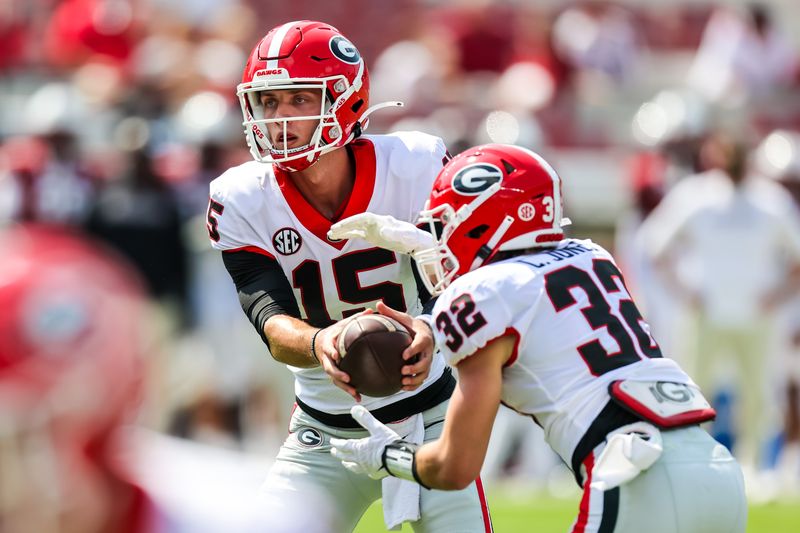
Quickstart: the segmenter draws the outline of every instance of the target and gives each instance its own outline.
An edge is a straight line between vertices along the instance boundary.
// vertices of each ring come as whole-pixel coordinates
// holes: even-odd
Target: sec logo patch
[[[523,203],[518,207],[518,211],[517,213],[520,220],[527,222],[531,221],[535,216],[536,211],[534,206],[529,203]]]
[[[283,255],[291,255],[299,251],[302,244],[302,239],[297,231],[289,227],[278,230],[273,236],[273,246],[277,252]]]
[[[297,433],[297,442],[304,447],[311,448],[317,447],[321,445],[323,441],[322,434],[316,429],[309,427],[302,427]]]

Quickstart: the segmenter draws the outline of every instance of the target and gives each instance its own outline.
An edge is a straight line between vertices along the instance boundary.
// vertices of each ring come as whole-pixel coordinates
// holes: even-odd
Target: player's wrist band
[[[416,452],[420,446],[403,440],[397,440],[387,445],[384,449],[382,457],[383,466],[390,475],[403,479],[415,482],[427,489],[431,489],[419,478],[416,467]]]
[[[317,335],[323,330],[319,329],[312,335],[310,347],[310,352],[312,356],[317,362],[317,363],[321,363],[315,349],[315,343]]]

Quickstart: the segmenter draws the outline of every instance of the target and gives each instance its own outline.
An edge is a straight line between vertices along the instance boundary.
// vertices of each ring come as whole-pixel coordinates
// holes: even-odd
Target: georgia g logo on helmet
[[[491,164],[485,163],[476,163],[465,167],[458,171],[452,182],[452,188],[460,194],[470,196],[474,196],[478,195],[496,183],[500,182],[503,177],[502,171],[497,167]]]
[[[338,35],[331,38],[329,45],[332,52],[339,60],[349,64],[358,64],[361,58],[359,53],[355,46],[348,40],[342,36]]]

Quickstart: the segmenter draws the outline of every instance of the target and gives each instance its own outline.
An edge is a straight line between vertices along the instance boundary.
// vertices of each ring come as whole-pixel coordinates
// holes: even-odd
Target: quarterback
[[[451,160],[440,173],[419,220],[441,230],[433,247],[413,251],[427,287],[438,296],[430,320],[437,346],[460,377],[449,407],[440,439],[420,446],[405,440],[357,405],[351,412],[372,435],[358,440],[334,439],[332,452],[348,469],[377,478],[389,475],[416,481],[423,486],[451,490],[464,487],[479,474],[498,407],[501,402],[543,427],[547,442],[571,469],[584,491],[572,532],[744,532],[746,511],[741,469],[728,451],[698,425],[716,414],[691,379],[674,361],[664,357],[632,299],[610,253],[591,241],[564,238],[560,178],[540,156],[523,148],[505,145],[487,145],[470,149]],[[332,234],[344,236],[358,230],[360,217],[335,226]],[[410,324],[410,316],[380,304],[378,311]]]
[[[384,135],[364,135],[369,115],[378,108],[400,104],[386,103],[370,107],[368,70],[356,47],[334,27],[317,21],[288,22],[271,30],[253,49],[237,91],[243,114],[245,136],[254,160],[231,169],[211,183],[207,223],[212,246],[219,250],[238,292],[243,309],[277,361],[286,364],[295,377],[296,404],[287,437],[263,487],[269,500],[295,499],[304,486],[326,492],[340,512],[341,530],[351,531],[370,504],[383,497],[386,526],[393,529],[408,520],[416,531],[490,531],[489,516],[479,482],[466,485],[461,492],[420,491],[418,485],[395,479],[380,482],[352,474],[329,454],[331,437],[358,437],[366,434],[349,413],[355,401],[398,432],[419,443],[437,438],[455,381],[440,354],[434,354],[430,328],[418,318],[410,323],[413,339],[407,358],[420,354],[419,362],[404,366],[404,389],[389,397],[363,397],[348,383],[349,377],[335,366],[339,356],[334,341],[349,317],[373,309],[379,301],[414,316],[420,314],[429,297],[408,256],[375,246],[362,239],[334,240],[326,235],[335,220],[366,212],[408,222],[416,220],[435,177],[448,157],[442,140],[416,131]]]

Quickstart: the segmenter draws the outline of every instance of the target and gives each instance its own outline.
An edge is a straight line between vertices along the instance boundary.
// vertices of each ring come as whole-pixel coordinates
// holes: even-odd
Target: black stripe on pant
[[[598,529],[598,533],[613,533],[616,525],[619,508],[619,487],[614,488],[603,492],[603,512],[601,522]]]

